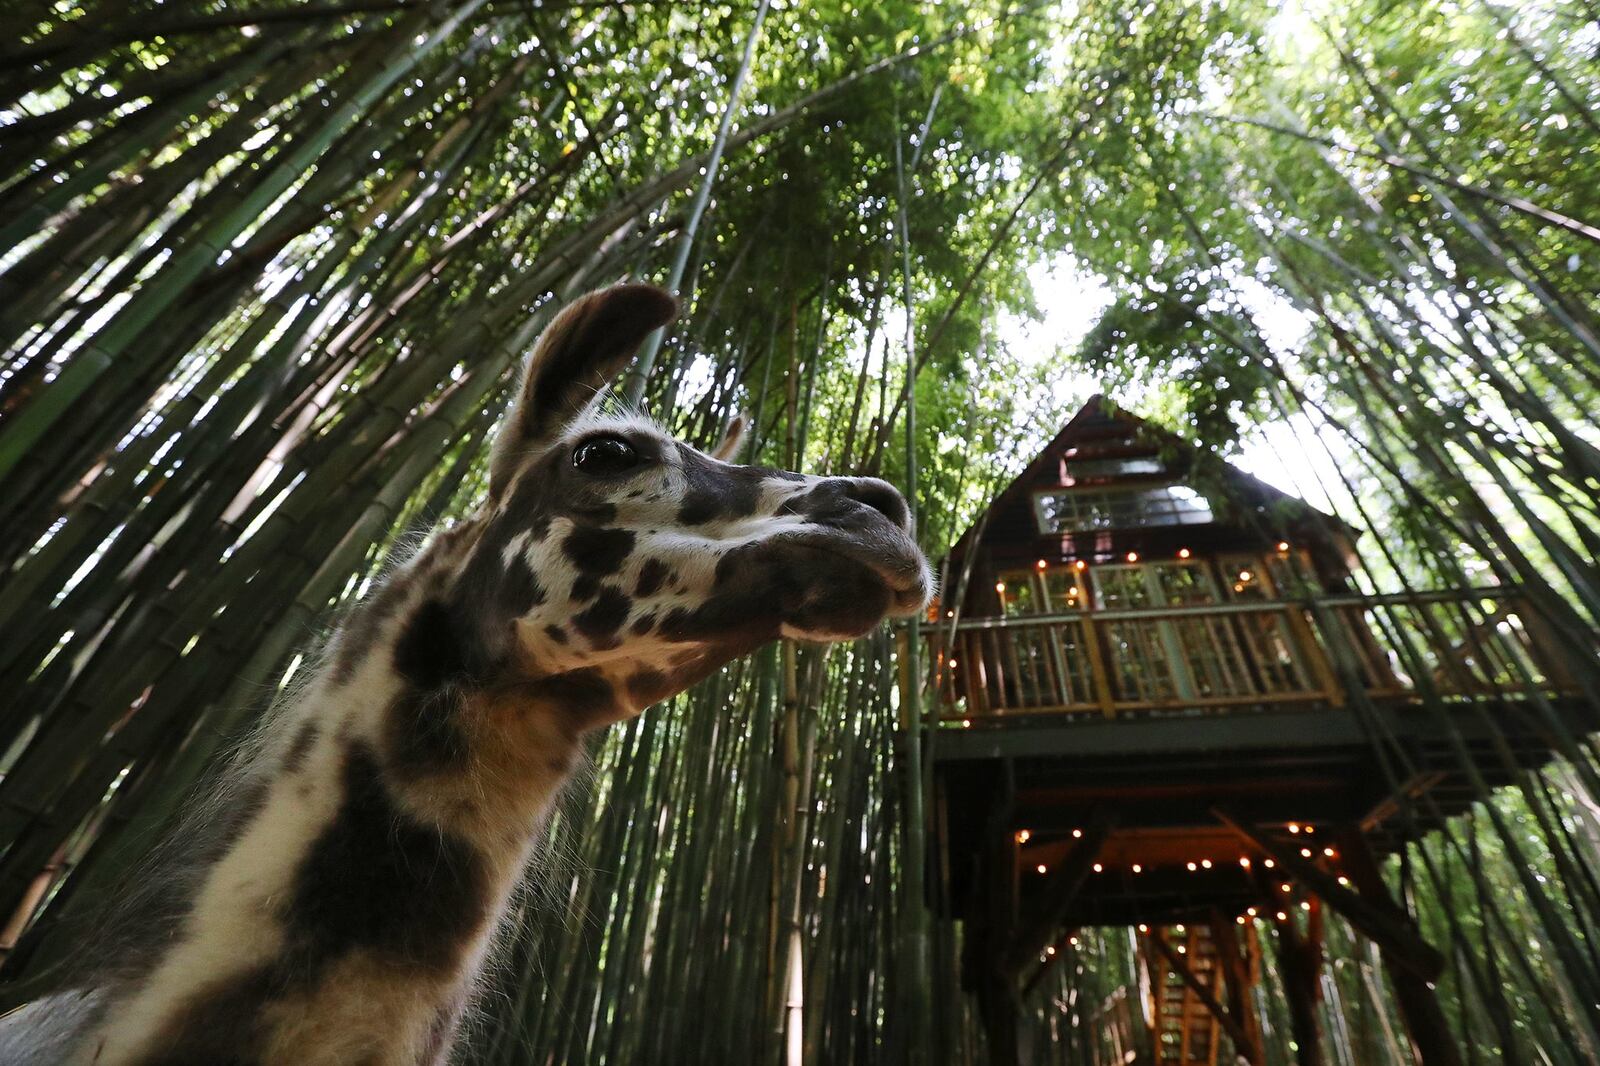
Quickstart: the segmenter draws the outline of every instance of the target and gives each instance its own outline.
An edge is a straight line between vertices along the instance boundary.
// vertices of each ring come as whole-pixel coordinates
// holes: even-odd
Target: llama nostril
[[[849,482],[845,492],[846,497],[879,511],[899,528],[906,529],[909,523],[909,509],[901,493],[887,482],[875,479],[856,479]]]

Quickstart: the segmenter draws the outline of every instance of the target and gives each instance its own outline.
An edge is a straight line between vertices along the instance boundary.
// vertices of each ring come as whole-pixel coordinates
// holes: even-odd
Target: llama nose
[[[888,482],[873,478],[856,478],[845,481],[843,493],[846,497],[880,512],[899,529],[909,530],[910,519],[909,508],[902,494]]]

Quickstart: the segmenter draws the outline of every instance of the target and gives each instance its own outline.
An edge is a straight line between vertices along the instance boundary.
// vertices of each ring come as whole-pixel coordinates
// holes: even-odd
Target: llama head
[[[932,574],[913,537],[907,505],[892,485],[874,479],[817,477],[730,463],[742,426],[711,455],[677,441],[647,419],[601,413],[596,399],[651,331],[672,319],[676,304],[667,293],[646,285],[620,285],[584,297],[563,310],[541,336],[491,457],[489,498],[471,525],[451,598],[453,616],[469,615],[493,673],[544,685],[581,704],[596,722],[631,714],[690,685],[733,658],[781,636],[813,640],[849,639],[865,634],[886,616],[921,611],[932,593]]]

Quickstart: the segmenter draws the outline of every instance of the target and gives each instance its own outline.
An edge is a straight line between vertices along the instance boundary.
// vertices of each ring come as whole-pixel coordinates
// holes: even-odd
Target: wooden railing
[[[1302,601],[1269,601],[964,620],[926,629],[941,717],[955,721],[1030,713],[1177,711],[1295,703],[1340,705],[1355,684],[1377,699],[1408,699],[1428,691],[1456,699],[1564,689],[1566,680],[1546,640],[1535,639],[1538,623],[1515,590],[1494,588],[1377,596],[1334,596]]]

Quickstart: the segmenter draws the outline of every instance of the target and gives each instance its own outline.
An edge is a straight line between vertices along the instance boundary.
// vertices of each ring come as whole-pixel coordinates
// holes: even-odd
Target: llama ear
[[[722,441],[711,453],[713,458],[722,461],[732,461],[741,450],[748,427],[748,420],[742,415],[735,415],[729,424]]]
[[[536,444],[558,433],[589,407],[634,355],[642,342],[654,330],[673,319],[678,302],[663,289],[643,284],[622,284],[585,295],[564,308],[542,333],[529,360],[505,424],[496,439],[490,459],[490,496],[496,499],[507,489],[521,457]]]

